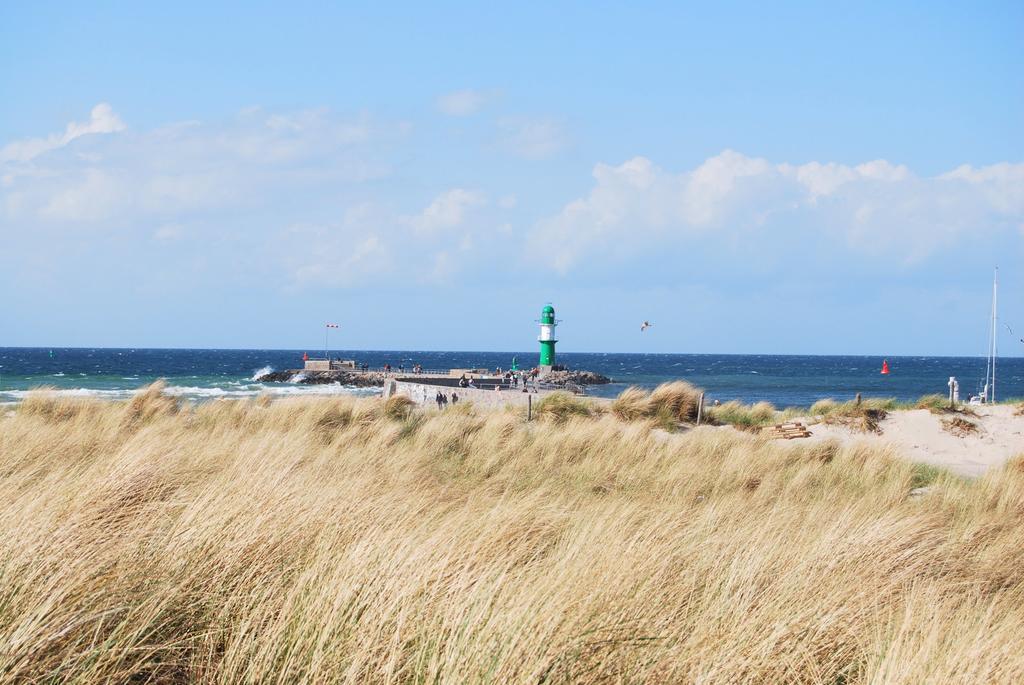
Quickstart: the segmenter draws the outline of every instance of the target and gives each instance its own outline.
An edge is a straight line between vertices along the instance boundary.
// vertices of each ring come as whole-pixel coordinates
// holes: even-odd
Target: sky
[[[981,355],[986,350],[993,270],[1000,267],[1000,352],[1024,354],[1024,3],[786,3],[520,3],[506,7],[448,3],[285,4],[277,3],[37,3],[0,4],[0,346],[63,346],[314,349],[322,343],[325,322],[339,323],[332,345],[348,349],[533,350],[541,306],[553,302],[560,320],[558,348],[566,351],[909,355]]]

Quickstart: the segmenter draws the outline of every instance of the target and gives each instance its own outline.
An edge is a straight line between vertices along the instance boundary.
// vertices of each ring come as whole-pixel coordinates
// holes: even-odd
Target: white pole
[[[999,353],[999,308],[995,301],[998,296],[999,286],[999,267],[995,266],[995,276],[992,280],[992,402],[995,403],[995,359]]]

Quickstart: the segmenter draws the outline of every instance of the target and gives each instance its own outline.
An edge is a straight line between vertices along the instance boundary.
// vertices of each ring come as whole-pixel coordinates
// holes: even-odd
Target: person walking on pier
[[[457,393],[453,392],[452,395],[451,402],[453,406],[457,403],[459,398],[458,397]]]
[[[435,400],[439,411],[440,410],[442,409],[442,404],[443,400],[442,397],[442,393],[438,390],[436,396]]]

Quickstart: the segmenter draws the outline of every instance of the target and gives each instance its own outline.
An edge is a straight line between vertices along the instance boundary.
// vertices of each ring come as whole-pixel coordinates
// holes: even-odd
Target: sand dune
[[[860,441],[866,441],[873,444],[887,443],[895,447],[900,454],[913,461],[927,463],[946,468],[960,475],[972,477],[980,476],[991,467],[1003,464],[1011,457],[1024,453],[1024,415],[1016,415],[1017,407],[1009,405],[974,407],[977,417],[964,417],[978,426],[976,431],[960,438],[942,426],[952,415],[933,414],[928,409],[892,411],[879,425],[881,434],[864,434],[840,425],[830,425],[818,422],[810,427],[812,435],[807,441],[839,440],[845,444]]]

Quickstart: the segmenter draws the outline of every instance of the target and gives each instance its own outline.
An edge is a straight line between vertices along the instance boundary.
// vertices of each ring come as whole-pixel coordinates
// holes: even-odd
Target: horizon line
[[[819,353],[727,352],[661,352],[639,351],[596,351],[562,350],[557,354],[618,355],[638,355],[645,356],[668,355],[691,356],[762,356],[785,357],[876,357],[882,359],[893,359],[914,357],[960,359],[985,358],[985,354],[939,354],[907,353],[891,354],[869,353]],[[104,346],[28,346],[0,346],[0,350],[116,350],[209,351],[299,352],[313,350],[313,354],[323,351],[315,348],[257,347],[164,347],[130,346],[120,347]],[[441,349],[372,349],[338,348],[330,351],[338,353],[352,352],[387,353],[509,354],[518,355],[536,354],[538,350],[463,350]],[[998,356],[997,359],[1024,359],[1024,355],[1007,354]]]

